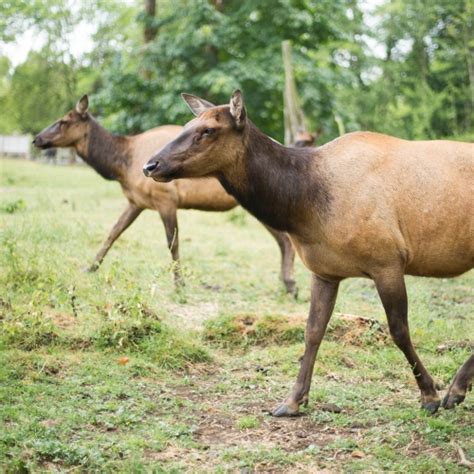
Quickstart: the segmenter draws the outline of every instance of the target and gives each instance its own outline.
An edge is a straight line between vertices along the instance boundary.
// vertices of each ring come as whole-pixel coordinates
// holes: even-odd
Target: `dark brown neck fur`
[[[317,167],[315,163],[317,150],[309,148],[295,148],[285,147],[275,142],[258,130],[253,124],[249,123],[246,128],[245,147],[244,155],[237,158],[241,165],[241,169],[235,173],[231,172],[218,176],[225,189],[237,199],[241,205],[263,222],[280,231],[292,232],[296,231],[297,223],[305,212],[317,212],[320,216],[329,210],[331,199],[327,184],[322,177],[317,174]],[[243,180],[242,173],[246,174]]]
[[[92,167],[104,178],[108,180],[116,180],[120,181],[126,172],[130,162],[130,154],[126,136],[119,136],[113,135],[104,128],[93,118],[89,116],[89,127],[88,136],[87,153],[79,153],[86,163]]]

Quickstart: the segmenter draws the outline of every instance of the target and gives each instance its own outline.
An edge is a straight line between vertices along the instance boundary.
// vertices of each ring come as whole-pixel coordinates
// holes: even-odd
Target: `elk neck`
[[[278,230],[293,233],[297,233],[301,223],[309,217],[321,220],[329,211],[331,203],[331,196],[328,183],[320,169],[318,161],[318,150],[309,148],[292,148],[281,145],[259,131],[253,124],[249,123],[246,129],[242,147],[233,163],[217,176],[224,188],[238,200],[240,204],[261,221]]]
[[[108,180],[116,180],[121,181],[125,175],[129,166],[130,162],[129,137],[125,136],[113,135],[100,125],[94,118],[90,117],[87,135],[80,141],[76,148],[77,152],[82,159],[99,173],[104,178]]]

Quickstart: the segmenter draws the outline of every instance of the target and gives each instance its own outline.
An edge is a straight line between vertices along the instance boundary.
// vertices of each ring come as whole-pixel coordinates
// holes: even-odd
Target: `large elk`
[[[75,108],[38,134],[33,141],[34,145],[42,149],[54,147],[73,147],[79,156],[105,179],[118,181],[128,202],[128,206],[119,218],[88,270],[96,271],[109,250],[118,237],[133,223],[144,209],[158,210],[164,225],[168,244],[172,256],[175,281],[179,285],[182,281],[179,264],[179,249],[177,209],[196,209],[206,211],[229,211],[238,205],[236,200],[226,192],[216,179],[193,180],[189,179],[178,180],[171,183],[158,183],[143,177],[142,169],[145,162],[154,151],[179,135],[183,127],[172,125],[161,126],[134,136],[117,136],[110,133],[99,124],[88,111],[88,98],[85,94],[78,102]],[[281,252],[281,278],[288,292],[296,296],[297,290],[293,275],[294,250],[286,234],[265,226],[277,242]]]
[[[159,182],[168,182],[175,178],[216,176],[227,191],[260,220],[276,229],[287,232],[303,262],[312,273],[312,296],[305,336],[305,350],[296,384],[288,398],[272,412],[276,416],[296,415],[301,404],[307,404],[315,358],[334,307],[340,281],[350,277],[366,277],[374,281],[385,310],[391,335],[407,359],[421,393],[422,406],[433,414],[441,404],[433,380],[417,355],[410,339],[407,298],[404,275],[440,277],[454,277],[470,270],[474,261],[473,216],[474,144],[445,141],[408,141],[377,133],[363,132],[349,133],[318,148],[289,148],[276,143],[260,131],[248,120],[241,93],[235,91],[229,105],[215,106],[192,95],[182,95],[197,118],[189,122],[179,136],[156,153],[144,167],[144,174]],[[457,373],[443,401],[443,407],[450,408],[463,400],[474,373],[474,356],[471,356]]]

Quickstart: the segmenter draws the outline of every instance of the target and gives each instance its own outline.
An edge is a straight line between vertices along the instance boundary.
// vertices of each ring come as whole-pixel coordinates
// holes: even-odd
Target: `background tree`
[[[12,41],[25,30],[34,31],[42,47],[14,71],[0,63],[0,102],[12,113],[0,120],[1,131],[31,131],[49,122],[52,108],[56,116],[75,102],[81,93],[91,94],[93,109],[107,127],[116,132],[134,133],[165,123],[184,123],[190,116],[179,95],[183,91],[195,93],[217,103],[227,101],[231,91],[239,86],[244,92],[251,117],[264,131],[279,140],[283,140],[283,103],[284,73],[280,47],[282,40],[292,40],[294,75],[309,129],[324,128],[323,142],[338,135],[342,126],[346,131],[368,129],[408,138],[460,137],[473,139],[474,79],[473,0],[385,0],[370,14],[361,0],[206,0],[137,0],[133,2],[110,0],[77,3],[72,0],[6,0],[0,4],[0,41]],[[93,50],[79,57],[71,55],[70,45],[84,21],[95,26]]]

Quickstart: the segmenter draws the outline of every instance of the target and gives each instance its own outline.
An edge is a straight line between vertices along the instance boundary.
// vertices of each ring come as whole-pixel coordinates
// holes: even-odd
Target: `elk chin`
[[[180,171],[180,167],[172,168],[164,166],[160,166],[160,168],[153,172],[154,173],[150,176],[154,181],[159,182],[167,183],[175,179],[179,178]]]
[[[45,150],[51,148],[54,146],[51,141],[44,141],[40,143],[34,143],[35,147],[40,148],[38,149]]]
[[[151,176],[152,179],[156,182],[162,183],[166,183],[170,182],[174,179],[173,177],[163,176]]]

